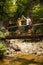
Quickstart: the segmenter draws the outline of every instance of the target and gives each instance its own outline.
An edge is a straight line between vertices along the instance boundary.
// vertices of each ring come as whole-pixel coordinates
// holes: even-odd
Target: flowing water
[[[40,42],[29,42],[30,41],[18,40],[18,39],[15,39],[14,41],[9,41],[17,44],[16,45],[18,45],[21,50],[21,52],[18,53],[17,51],[12,57],[5,57],[4,59],[0,59],[0,65],[43,65],[43,54],[42,53],[43,52],[43,41],[40,41]],[[41,54],[40,55],[33,53],[34,51],[37,51],[37,53],[40,52],[40,50],[39,50],[41,48]],[[35,50],[33,51],[32,49],[33,49],[33,47],[34,47]],[[31,50],[33,51],[32,53],[30,53]],[[36,46],[38,49],[35,48]],[[32,46],[33,46],[33,47]],[[30,51],[29,50],[30,50]],[[38,50],[38,51],[37,50]]]

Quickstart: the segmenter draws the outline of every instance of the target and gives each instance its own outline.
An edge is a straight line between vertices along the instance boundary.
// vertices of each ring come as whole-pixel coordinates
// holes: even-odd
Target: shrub
[[[43,34],[43,27],[42,29],[43,26],[34,26],[33,29],[34,33]]]
[[[5,43],[2,41],[0,41],[0,57],[3,57],[4,55],[4,53],[7,49]]]
[[[5,37],[3,32],[1,30],[0,32],[0,37],[3,38]]]
[[[43,5],[39,4],[33,7],[33,13],[32,18],[35,23],[37,23],[41,22],[40,19],[42,20],[43,16]]]

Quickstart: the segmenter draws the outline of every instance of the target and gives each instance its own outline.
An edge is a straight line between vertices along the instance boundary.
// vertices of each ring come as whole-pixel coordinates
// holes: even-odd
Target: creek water
[[[14,55],[13,53],[13,57],[6,57],[2,59],[0,59],[0,65],[43,65],[43,41],[33,42],[28,40],[20,39],[14,39],[16,40],[12,39],[10,41],[11,45],[12,43],[14,44],[12,46],[16,47],[14,45],[18,46],[20,48],[20,52],[18,54],[18,50]],[[36,53],[36,54],[35,55],[35,53]]]

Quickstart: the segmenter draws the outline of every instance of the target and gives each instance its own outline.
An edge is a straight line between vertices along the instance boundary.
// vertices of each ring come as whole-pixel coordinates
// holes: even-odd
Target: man
[[[27,16],[26,21],[26,29],[28,33],[31,33],[31,25],[32,23],[30,18],[28,17],[30,16]]]

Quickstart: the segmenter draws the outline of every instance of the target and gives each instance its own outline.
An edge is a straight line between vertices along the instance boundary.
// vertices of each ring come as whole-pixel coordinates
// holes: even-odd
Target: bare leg
[[[30,30],[29,28],[28,33],[31,34],[31,29]]]
[[[22,34],[20,33],[22,32],[18,32],[18,35]]]

